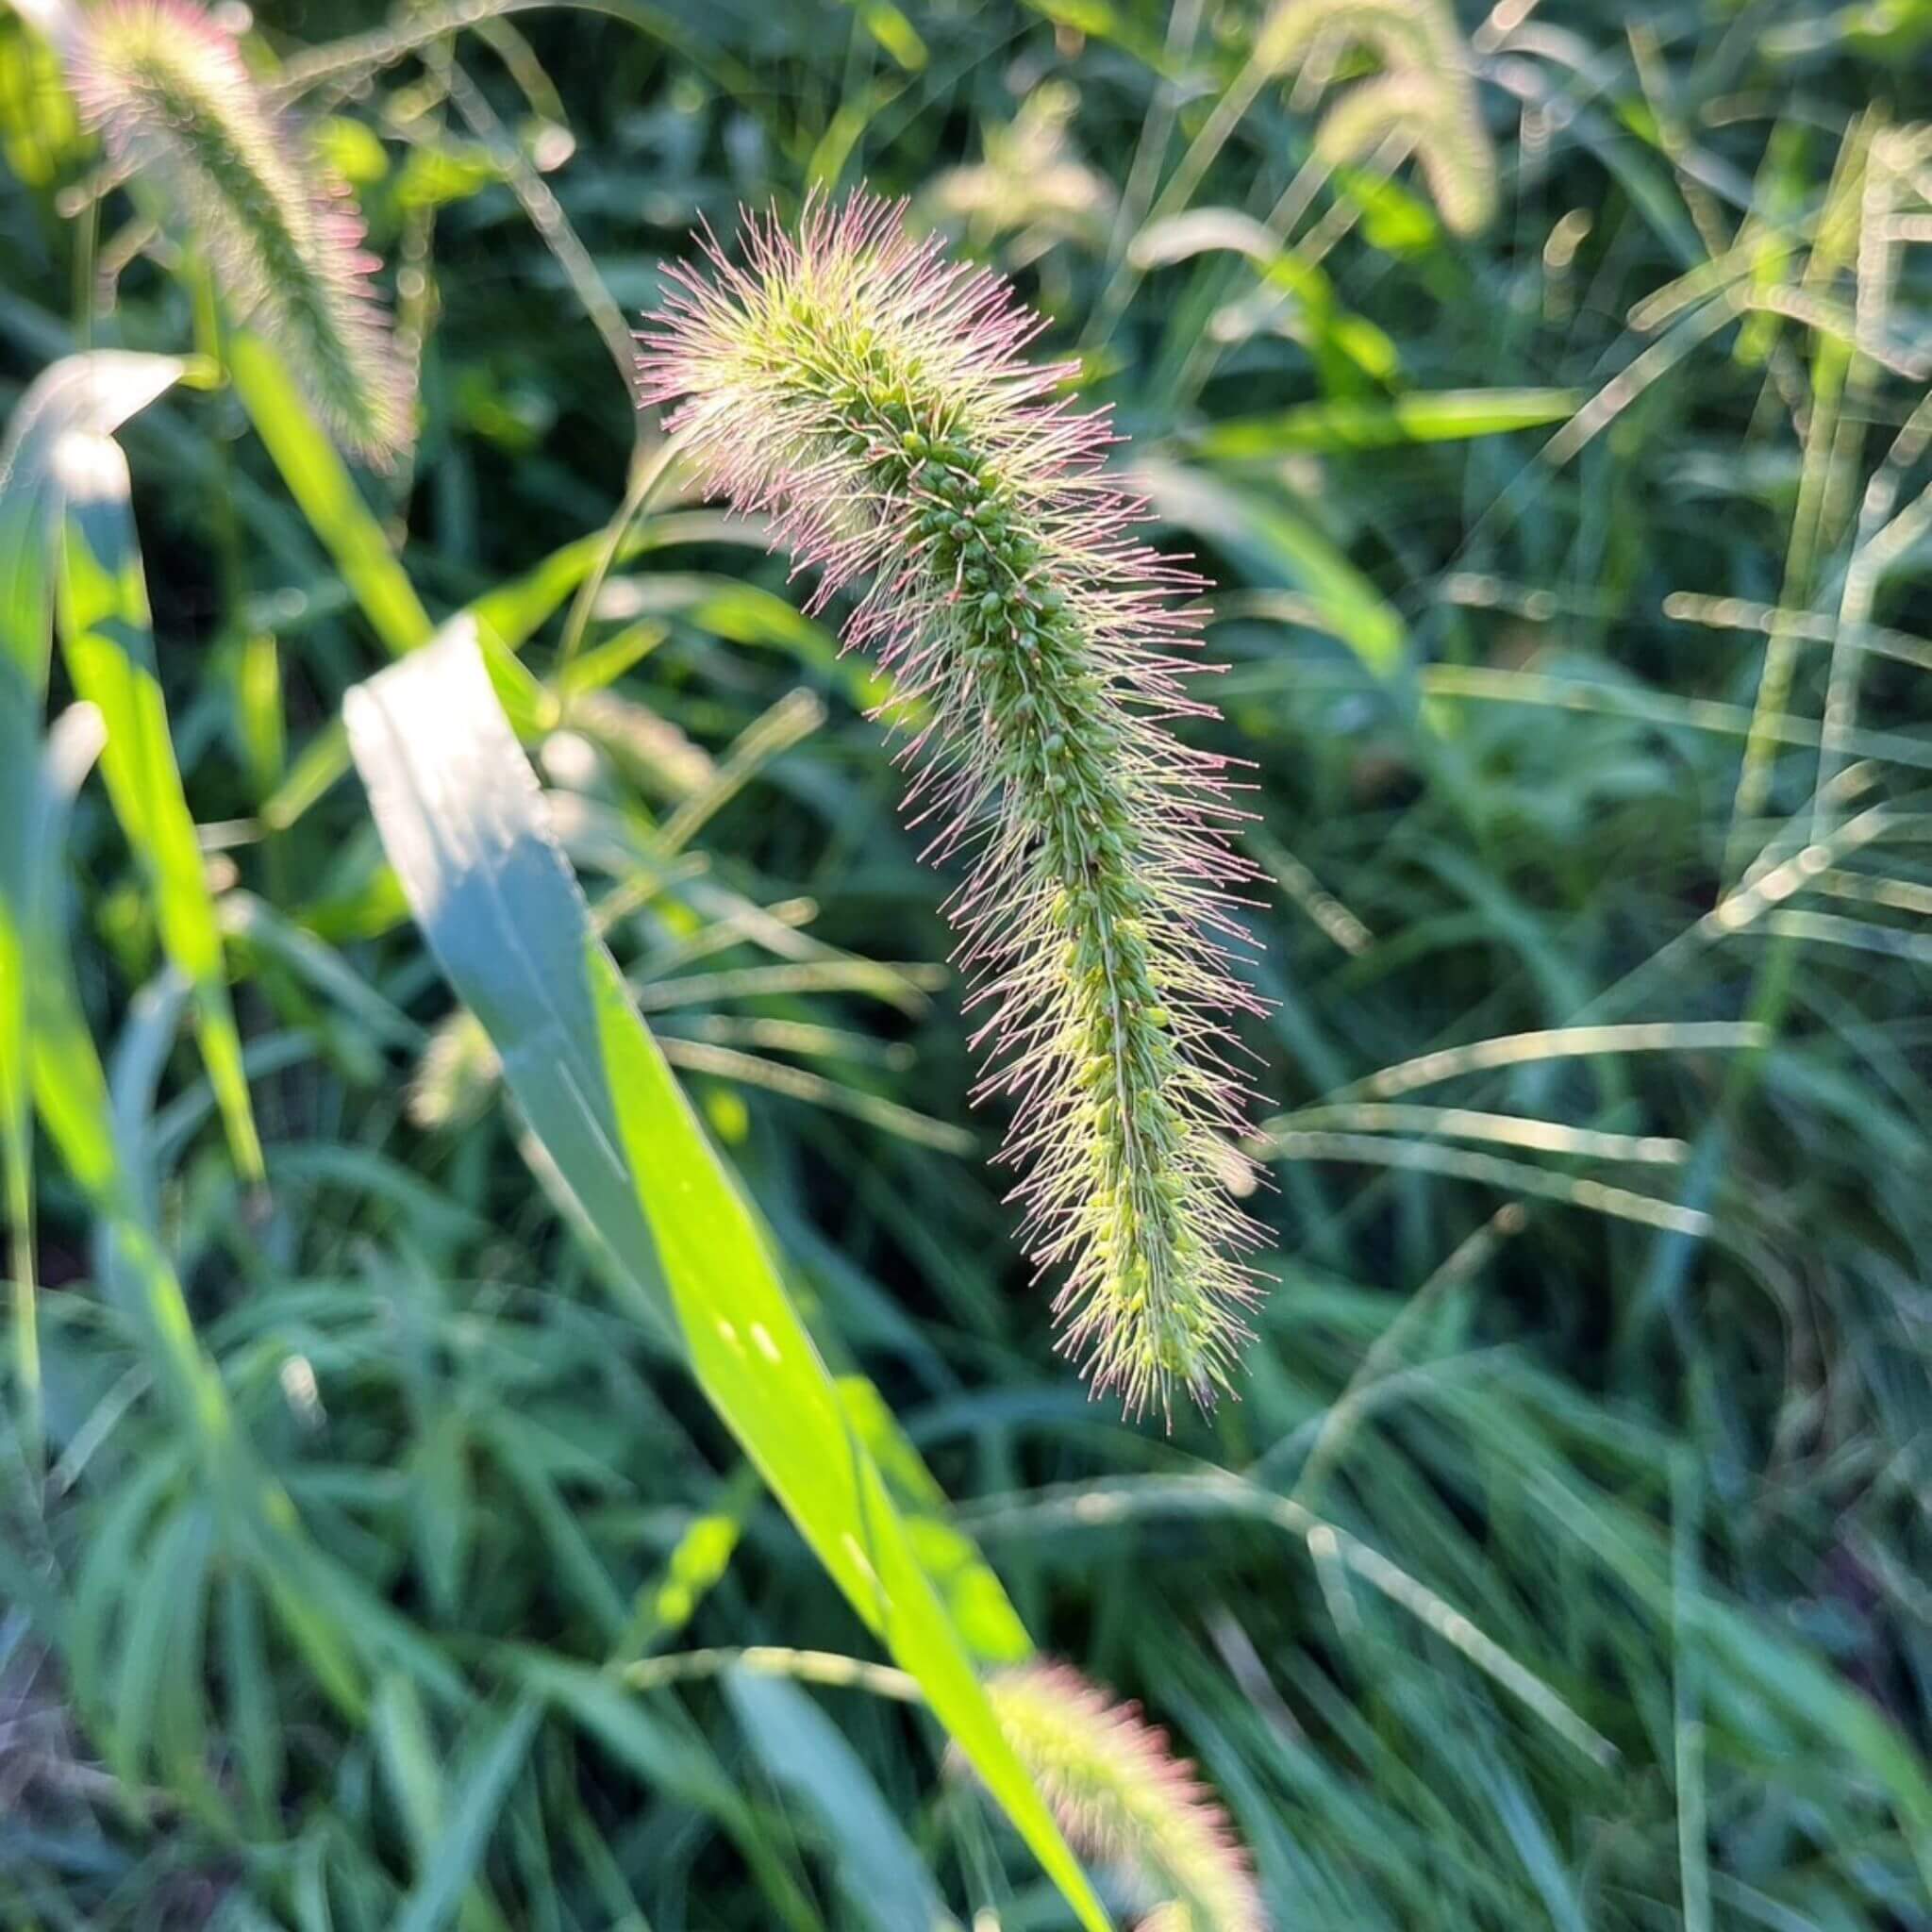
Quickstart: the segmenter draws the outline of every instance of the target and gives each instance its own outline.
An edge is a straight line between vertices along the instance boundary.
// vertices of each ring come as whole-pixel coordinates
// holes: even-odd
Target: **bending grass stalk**
[[[1437,1143],[1347,1132],[1286,1130],[1270,1135],[1264,1147],[1274,1158],[1374,1165],[1439,1174],[1512,1191],[1559,1201],[1583,1209],[1695,1237],[1710,1235],[1716,1224],[1708,1213],[1585,1177],[1557,1173],[1521,1162]]]
[[[950,907],[991,1015],[975,1037],[997,1056],[981,1092],[1011,1094],[1019,1113],[1005,1157],[1024,1168],[1024,1237],[1041,1272],[1063,1265],[1062,1343],[1135,1413],[1184,1388],[1205,1406],[1227,1381],[1257,1283],[1240,1257],[1257,1236],[1232,1198],[1252,1177],[1239,1152],[1244,1096],[1227,1063],[1222,1014],[1258,1006],[1227,974],[1226,944],[1239,940],[1225,889],[1254,874],[1227,845],[1235,810],[1224,759],[1179,743],[1164,721],[1213,715],[1182,684],[1196,613],[1176,603],[1197,581],[1126,535],[1141,510],[1099,474],[1108,425],[1052,398],[1062,371],[1028,365],[1020,353],[1040,326],[997,278],[903,235],[898,208],[861,194],[841,207],[812,206],[795,240],[770,219],[748,223],[748,266],[734,267],[707,237],[709,273],[688,272],[642,338],[646,394],[684,402],[670,425],[696,475],[741,511],[772,513],[776,540],[822,573],[813,610],[854,579],[871,579],[844,630],[847,644],[874,646],[896,683],[895,709],[923,719],[910,746],[924,761],[910,799],[914,823],[938,822],[928,857],[974,847],[974,866]]]
[[[1584,1754],[1606,1767],[1618,1761],[1618,1748],[1584,1719],[1548,1685],[1440,1594],[1373,1547],[1291,1498],[1224,1470],[1054,1485],[962,1507],[958,1513],[960,1526],[980,1542],[1018,1533],[1040,1536],[1077,1527],[1106,1526],[1155,1515],[1235,1513],[1265,1521],[1305,1543],[1318,1563],[1338,1561],[1446,1641]]]

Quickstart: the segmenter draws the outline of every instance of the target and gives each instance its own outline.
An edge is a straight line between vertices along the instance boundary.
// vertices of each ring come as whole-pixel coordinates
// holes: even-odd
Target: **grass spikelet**
[[[1412,142],[1416,158],[1445,224],[1457,234],[1472,234],[1486,225],[1494,208],[1495,183],[1488,134],[1453,88],[1445,88],[1433,75],[1401,70],[1364,81],[1346,92],[1326,112],[1316,132],[1316,152],[1329,165],[1343,165],[1369,156],[1390,133],[1402,133]]]
[[[450,1014],[432,1033],[422,1053],[408,1090],[406,1109],[411,1124],[426,1131],[443,1131],[462,1127],[479,1117],[494,1093],[501,1075],[501,1064],[495,1049],[481,1024],[464,1008]]]
[[[999,278],[905,235],[899,208],[864,195],[809,208],[795,239],[771,219],[749,222],[747,262],[734,266],[708,239],[708,269],[676,272],[677,289],[641,340],[647,398],[684,400],[672,424],[703,478],[741,510],[771,515],[776,541],[821,574],[813,605],[863,581],[844,639],[874,652],[921,724],[909,748],[921,767],[908,805],[915,824],[935,826],[928,856],[971,853],[969,874],[949,906],[987,1017],[974,1039],[991,1049],[983,1091],[1011,1095],[1017,1114],[1005,1157],[1022,1168],[1023,1235],[1042,1272],[1062,1267],[1062,1343],[1133,1411],[1169,1404],[1177,1384],[1205,1404],[1225,1384],[1256,1281],[1240,1257],[1255,1237],[1226,1186],[1243,1109],[1220,1016],[1255,1003],[1227,974],[1224,945],[1236,937],[1224,888],[1250,875],[1225,842],[1233,809],[1224,760],[1180,743],[1166,721],[1213,715],[1182,683],[1195,617],[1182,603],[1197,580],[1133,539],[1140,509],[1101,470],[1108,423],[1054,398],[1064,371],[1030,364],[1022,352],[1040,325]]]
[[[232,39],[189,0],[107,0],[80,13],[68,52],[71,76],[87,123],[99,131],[117,167],[158,177],[204,244],[230,313],[273,340],[338,438],[373,463],[387,464],[410,434],[408,381],[368,284],[373,259],[362,250],[362,224],[347,187],[330,174],[312,142],[283,123],[267,106]]]
[[[1353,86],[1329,108],[1317,130],[1316,153],[1331,166],[1365,157],[1391,132],[1407,136],[1445,224],[1459,235],[1478,232],[1493,215],[1497,190],[1493,149],[1476,99],[1467,49],[1445,0],[1279,0],[1257,43],[1255,59],[1277,75],[1302,66],[1319,53],[1324,57],[1322,69],[1306,76],[1319,88],[1326,84],[1334,57],[1353,45],[1366,48],[1382,63],[1383,75]]]
[[[1266,1932],[1267,1921],[1250,1865],[1222,1805],[1187,1760],[1174,1756],[1165,1733],[1145,1721],[1136,1705],[1117,1703],[1068,1665],[1050,1663],[1022,1666],[989,1678],[987,1692],[1012,1746],[1033,1774],[1069,1841],[1080,1854],[1117,1870],[1151,1909],[1137,1932]]]

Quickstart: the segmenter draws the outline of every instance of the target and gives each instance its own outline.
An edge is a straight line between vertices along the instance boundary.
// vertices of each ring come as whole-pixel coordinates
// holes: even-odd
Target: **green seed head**
[[[799,237],[754,221],[744,267],[714,256],[645,335],[642,369],[650,394],[684,400],[675,425],[701,475],[742,508],[770,513],[782,541],[823,572],[821,597],[854,580],[869,583],[847,627],[931,714],[934,751],[913,795],[950,826],[939,849],[975,840],[975,863],[953,902],[964,960],[989,990],[987,1091],[1017,1102],[1009,1143],[1033,1257],[1058,1274],[1064,1342],[1133,1408],[1169,1405],[1176,1386],[1206,1403],[1228,1376],[1255,1282],[1240,1257],[1255,1234],[1228,1190],[1242,1178],[1243,1097],[1222,1058],[1218,1015],[1255,1004],[1225,970],[1224,945],[1239,937],[1219,889],[1247,874],[1225,842],[1232,812],[1221,760],[1177,741],[1158,720],[1205,709],[1183,695],[1174,653],[1189,641],[1191,578],[1132,541],[1117,492],[1098,474],[1108,438],[1103,419],[1074,415],[1053,395],[1056,375],[1023,359],[1032,321],[991,278],[902,235],[895,209],[861,196],[839,209],[815,206]],[[906,422],[945,425],[910,489]]]

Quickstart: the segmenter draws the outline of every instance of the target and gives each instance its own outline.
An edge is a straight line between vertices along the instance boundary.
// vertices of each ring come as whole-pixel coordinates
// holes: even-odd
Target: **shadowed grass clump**
[[[701,477],[741,509],[772,511],[778,540],[822,574],[816,605],[856,579],[870,580],[844,632],[890,669],[924,769],[910,795],[915,823],[937,823],[932,856],[973,844],[975,862],[950,908],[991,1014],[977,1032],[1000,1056],[985,1090],[1012,1095],[1020,1110],[1006,1154],[1027,1170],[1019,1189],[1036,1261],[1070,1269],[1058,1301],[1064,1341],[1131,1410],[1168,1406],[1176,1384],[1206,1404],[1226,1379],[1255,1281],[1237,1257],[1252,1233],[1228,1191],[1241,1179],[1241,1099],[1217,1015],[1253,1002],[1226,974],[1224,943],[1237,935],[1222,888],[1246,875],[1225,842],[1234,811],[1224,760],[1176,741],[1166,720],[1212,714],[1181,683],[1193,614],[1178,604],[1196,580],[1132,539],[1138,508],[1100,469],[1108,422],[1053,398],[1064,372],[1022,358],[1039,325],[997,277],[904,235],[897,207],[863,195],[809,210],[796,240],[772,221],[751,221],[745,268],[711,249],[711,275],[674,271],[679,288],[644,338],[643,375],[652,400],[687,399],[674,425]]]
[[[387,464],[411,434],[408,384],[367,281],[374,260],[361,249],[363,227],[346,186],[331,175],[313,143],[267,107],[232,38],[188,0],[110,0],[81,14],[68,55],[75,87],[87,122],[100,131],[117,169],[160,182],[203,245],[234,319],[259,328],[276,343],[338,437],[373,463]]]

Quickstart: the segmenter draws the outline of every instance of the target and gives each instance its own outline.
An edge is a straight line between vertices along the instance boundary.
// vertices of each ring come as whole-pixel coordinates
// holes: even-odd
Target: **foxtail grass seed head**
[[[1175,1756],[1164,1732],[1147,1723],[1136,1705],[1116,1702],[1073,1668],[1056,1662],[1028,1664],[996,1674],[987,1681],[987,1693],[1009,1743],[1034,1778],[1071,1844],[1080,1854],[1120,1873],[1147,1912],[1136,1932],[1266,1932],[1268,1923],[1249,1860],[1222,1805],[1188,1760]]]
[[[67,48],[70,75],[84,115],[119,168],[158,177],[205,248],[230,312],[273,341],[337,437],[371,462],[387,464],[411,433],[408,382],[369,284],[375,261],[362,248],[363,225],[348,188],[329,173],[311,141],[271,110],[232,38],[190,0],[101,0],[79,13]]]
[[[1493,216],[1497,195],[1496,162],[1476,93],[1472,59],[1448,0],[1277,0],[1257,38],[1255,58],[1274,74],[1302,69],[1302,82],[1319,92],[1334,75],[1337,57],[1358,46],[1381,61],[1382,75],[1357,82],[1337,98],[1317,128],[1316,154],[1331,167],[1365,158],[1391,134],[1407,137],[1447,227],[1460,235],[1477,233]]]
[[[927,856],[971,853],[970,871],[949,905],[985,1016],[974,1040],[991,1048],[982,1092],[1010,1095],[1017,1114],[1004,1158],[1018,1165],[1028,1250],[1042,1271],[1065,1269],[1058,1302],[1064,1345],[1135,1412],[1182,1388],[1206,1405],[1226,1382],[1257,1281],[1241,1259],[1257,1232],[1230,1196],[1244,1103],[1221,1016],[1257,1003],[1228,974],[1224,947],[1241,940],[1225,890],[1251,874],[1226,842],[1235,809],[1225,760],[1177,741],[1168,722],[1214,714],[1184,686],[1197,578],[1134,540],[1141,507],[1101,469],[1109,424],[1056,397],[1066,370],[1029,363],[1023,351],[1041,326],[997,276],[905,235],[901,208],[865,195],[809,207],[795,237],[772,219],[750,218],[742,266],[705,238],[706,267],[674,271],[675,290],[640,339],[646,400],[683,400],[670,425],[704,481],[741,510],[770,515],[776,543],[820,573],[814,608],[849,584],[864,583],[844,632],[893,675],[895,714],[913,722],[911,821],[934,829]]]

